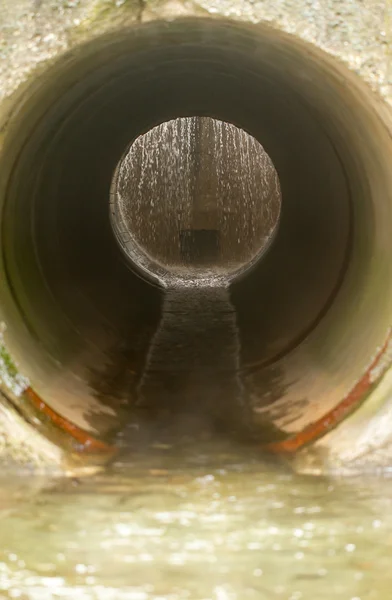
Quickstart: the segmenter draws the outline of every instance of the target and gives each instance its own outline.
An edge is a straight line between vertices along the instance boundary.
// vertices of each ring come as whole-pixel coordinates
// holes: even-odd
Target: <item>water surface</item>
[[[392,585],[391,555],[392,547],[392,480],[376,478],[333,479],[293,474],[288,465],[259,458],[253,450],[224,439],[184,437],[171,444],[163,436],[119,460],[106,472],[84,480],[47,481],[40,479],[18,478],[3,480],[0,487],[1,524],[0,597],[43,600],[55,598],[141,600],[254,600],[390,600]]]

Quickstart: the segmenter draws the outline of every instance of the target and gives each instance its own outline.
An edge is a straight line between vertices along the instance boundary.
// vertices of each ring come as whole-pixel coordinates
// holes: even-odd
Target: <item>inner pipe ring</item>
[[[265,255],[277,234],[281,209],[281,196],[278,176],[270,158],[258,141],[244,131],[231,124],[205,117],[189,117],[175,119],[161,124],[134,140],[119,162],[114,175],[111,188],[110,217],[113,230],[120,247],[132,267],[158,285],[202,285],[228,285],[251,270]]]

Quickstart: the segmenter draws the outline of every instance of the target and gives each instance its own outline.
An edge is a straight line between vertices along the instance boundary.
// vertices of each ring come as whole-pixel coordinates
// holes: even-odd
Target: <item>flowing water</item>
[[[166,290],[161,321],[151,343],[143,374],[138,389],[139,405],[152,407],[169,409],[177,414],[181,411],[209,415],[213,418],[230,423],[247,421],[247,414],[245,396],[240,374],[240,344],[235,310],[231,303],[228,290],[224,287],[210,287],[181,286]]]
[[[0,597],[41,600],[58,598],[136,600],[390,600],[392,585],[391,557],[392,547],[392,480],[373,477],[338,479],[294,474],[288,465],[264,459],[251,449],[224,438],[177,435],[177,439],[155,433],[154,438],[112,465],[108,471],[84,480],[45,481],[41,479],[17,478],[2,480],[0,488]]]

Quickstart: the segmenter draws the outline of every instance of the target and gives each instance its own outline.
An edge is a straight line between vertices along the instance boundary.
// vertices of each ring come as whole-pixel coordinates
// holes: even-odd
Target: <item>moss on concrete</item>
[[[3,333],[5,329],[5,325],[0,323],[0,391],[10,391],[14,396],[19,397],[29,384],[27,378],[22,375],[6,346]]]

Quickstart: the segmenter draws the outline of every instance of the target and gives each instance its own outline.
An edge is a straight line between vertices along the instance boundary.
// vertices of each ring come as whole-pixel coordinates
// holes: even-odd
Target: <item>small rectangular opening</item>
[[[219,258],[220,250],[220,241],[219,230],[211,229],[189,229],[189,230],[180,230],[180,243],[181,255],[185,262],[195,264],[205,264],[212,263]]]

